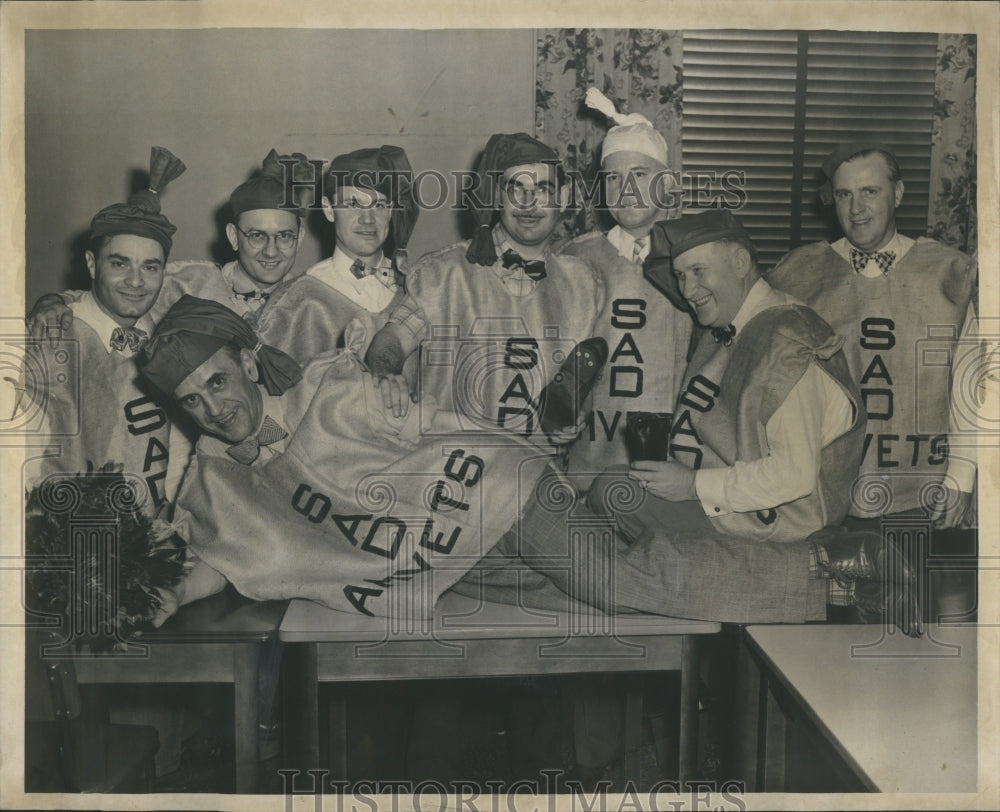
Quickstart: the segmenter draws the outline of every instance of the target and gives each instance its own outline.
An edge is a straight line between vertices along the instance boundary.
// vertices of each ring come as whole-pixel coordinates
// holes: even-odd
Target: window
[[[907,189],[896,219],[902,233],[925,234],[927,225],[937,34],[877,32],[715,31],[684,31],[683,169],[686,174],[713,173],[717,181],[725,171],[742,171],[746,201],[738,213],[752,235],[765,269],[798,244],[841,236],[831,208],[820,203],[817,191],[822,181],[821,162],[839,141],[871,136],[894,148]],[[688,213],[703,208],[693,194],[688,200]]]

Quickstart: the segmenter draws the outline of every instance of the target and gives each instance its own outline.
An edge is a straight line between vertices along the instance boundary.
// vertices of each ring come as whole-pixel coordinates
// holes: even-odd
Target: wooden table
[[[821,625],[751,626],[747,629],[749,647],[761,666],[761,698],[759,724],[757,791],[793,791],[794,770],[789,763],[796,750],[788,735],[791,724],[803,724],[818,732],[859,786],[854,788],[880,792],[974,792],[977,784],[977,631],[976,627],[929,625],[924,638],[916,640],[877,625],[825,626]]]
[[[278,629],[288,601],[255,602],[243,597],[230,587],[221,593],[184,606],[159,629],[149,631],[134,640],[145,649],[132,656],[116,655],[73,659],[79,683],[135,684],[174,683],[231,683],[234,688],[234,732],[236,793],[256,792],[258,753],[258,729],[259,697],[273,692],[280,652]]]
[[[309,601],[293,600],[280,627],[280,637],[297,663],[296,678],[286,685],[296,699],[303,748],[299,766],[314,769],[319,763],[318,684],[324,682],[509,676],[598,672],[681,671],[679,780],[693,777],[697,753],[697,637],[718,632],[720,624],[638,614],[609,617],[592,610],[573,612],[544,611],[484,602],[450,593],[438,602],[432,622],[412,624],[333,611]],[[341,696],[331,702],[331,778],[346,778],[346,710]]]

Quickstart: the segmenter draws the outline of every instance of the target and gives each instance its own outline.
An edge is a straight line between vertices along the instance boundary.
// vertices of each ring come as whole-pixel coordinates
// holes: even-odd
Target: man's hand
[[[649,461],[639,461],[632,464],[629,473],[630,478],[637,480],[644,489],[657,497],[671,501],[684,501],[698,499],[695,487],[695,471],[677,462]]]
[[[557,446],[562,446],[571,443],[579,436],[586,426],[588,414],[586,412],[579,416],[575,425],[565,427],[558,432],[554,432],[548,435],[551,443]]]
[[[959,527],[969,511],[973,494],[946,488],[935,490],[935,501],[931,508],[931,518],[936,529],[949,529]]]
[[[54,347],[72,327],[73,315],[70,309],[59,294],[46,294],[38,299],[26,320],[29,337],[36,340],[49,339],[50,346]]]
[[[381,394],[384,408],[398,418],[406,417],[412,400],[408,383],[404,375],[384,375],[374,376]]]

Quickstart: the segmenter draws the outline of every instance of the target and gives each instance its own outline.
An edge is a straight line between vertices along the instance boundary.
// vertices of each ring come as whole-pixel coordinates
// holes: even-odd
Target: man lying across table
[[[262,345],[240,319],[216,304],[185,297],[165,317],[141,357],[142,374],[180,403],[210,438],[201,443],[180,491],[176,524],[200,561],[175,596],[168,596],[159,623],[179,605],[223,587],[226,578],[251,598],[305,597],[344,611],[372,615],[427,614],[438,596],[486,554],[498,539],[520,535],[537,564],[568,591],[590,572],[588,562],[572,549],[567,557],[567,526],[587,514],[581,505],[568,520],[546,496],[559,480],[544,451],[511,433],[464,435],[453,414],[438,412],[432,437],[422,437],[417,415],[430,415],[433,403],[396,418],[356,356],[365,339],[349,337],[347,351],[318,358],[295,384],[297,369],[287,356]],[[842,537],[834,532],[808,541],[745,540],[719,533],[717,539],[689,538],[653,531],[616,556],[616,578],[626,574],[643,599],[616,601],[619,607],[672,615],[752,622],[799,621],[824,617],[828,573],[844,581],[864,580],[873,602],[881,597],[883,570],[895,560],[895,550],[873,535]],[[635,553],[644,548],[655,553],[656,566],[642,569]],[[268,423],[266,402],[281,401],[280,418]],[[283,453],[271,454],[273,443],[284,443]],[[627,597],[619,585],[615,597]]]

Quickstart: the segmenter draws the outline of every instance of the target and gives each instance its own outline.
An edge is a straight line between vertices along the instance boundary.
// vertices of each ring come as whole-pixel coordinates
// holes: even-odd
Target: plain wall
[[[124,201],[135,186],[144,182],[151,145],[165,145],[189,167],[162,195],[163,211],[178,228],[170,259],[230,259],[221,229],[230,192],[258,166],[271,147],[327,160],[340,153],[385,143],[403,146],[415,171],[469,169],[493,132],[534,132],[534,32],[530,30],[439,31],[218,29],[214,30],[115,30],[29,31],[26,35],[26,307],[44,292],[87,285],[81,254],[91,217],[103,206]],[[464,237],[457,212],[447,209],[422,212],[410,244],[410,259]],[[331,236],[319,211],[309,217],[309,233],[300,247],[297,268],[307,267],[332,251]]]

